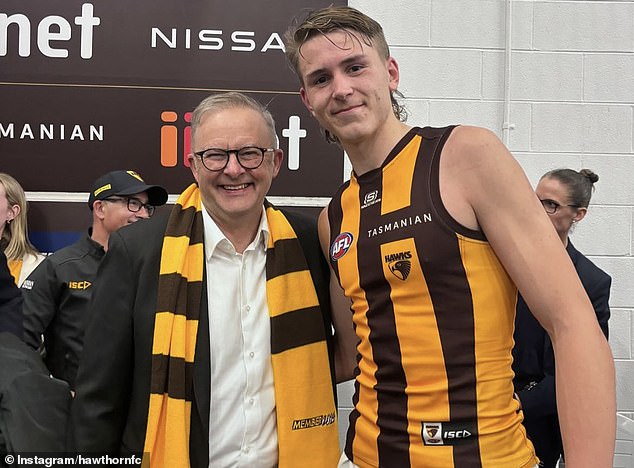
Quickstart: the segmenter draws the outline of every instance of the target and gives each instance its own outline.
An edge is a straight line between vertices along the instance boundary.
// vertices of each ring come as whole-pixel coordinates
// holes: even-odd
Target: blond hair
[[[8,260],[17,260],[21,259],[27,254],[36,255],[40,252],[32,245],[28,238],[27,215],[28,205],[24,191],[16,179],[5,173],[0,173],[0,182],[4,187],[9,206],[17,205],[20,207],[20,211],[10,223],[6,223],[2,233],[1,241],[4,246],[4,252]]]

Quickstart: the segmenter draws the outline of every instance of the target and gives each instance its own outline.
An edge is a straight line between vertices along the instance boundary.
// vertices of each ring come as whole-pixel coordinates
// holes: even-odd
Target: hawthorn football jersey
[[[482,233],[463,227],[448,214],[441,200],[439,188],[439,164],[442,147],[454,127],[439,129],[412,128],[390,153],[381,167],[350,180],[341,187],[330,203],[328,215],[331,235],[330,262],[346,295],[352,300],[353,321],[359,338],[357,375],[345,451],[348,458],[360,467],[515,468],[535,465],[538,461],[524,430],[518,402],[513,398],[511,351],[517,290]]]

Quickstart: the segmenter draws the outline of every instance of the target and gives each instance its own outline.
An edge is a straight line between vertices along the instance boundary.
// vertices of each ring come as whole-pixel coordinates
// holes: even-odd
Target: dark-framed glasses
[[[155,211],[156,206],[144,203],[139,200],[135,198],[121,197],[110,197],[103,200],[103,201],[118,202],[126,202],[128,210],[135,213],[140,211],[144,207],[149,217],[153,215]]]
[[[553,214],[557,212],[560,207],[565,206],[576,208],[580,208],[579,207],[578,205],[571,204],[567,204],[563,205],[553,200],[549,199],[539,199],[542,204],[545,210],[548,214]]]
[[[229,149],[211,148],[198,152],[194,152],[194,155],[198,156],[206,169],[216,172],[224,170],[228,163],[231,153],[235,154],[238,162],[244,169],[256,169],[262,164],[265,153],[275,151],[273,148],[263,148],[252,146],[248,146],[238,149]]]

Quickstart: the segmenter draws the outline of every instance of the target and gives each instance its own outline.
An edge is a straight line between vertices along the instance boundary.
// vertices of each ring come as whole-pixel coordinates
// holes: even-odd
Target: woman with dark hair
[[[558,419],[555,392],[555,372],[553,348],[549,336],[533,316],[520,295],[517,302],[513,355],[514,385],[524,413],[524,425],[544,467],[555,467],[563,451]],[[611,277],[577,250],[569,240],[569,234],[586,215],[595,183],[599,178],[592,170],[584,169],[578,172],[570,169],[557,169],[544,174],[537,185],[536,193],[563,243],[573,263],[581,281],[593,305],[599,324],[607,339],[610,312],[608,303],[611,283]]]
[[[21,286],[27,277],[44,258],[29,241],[27,229],[27,201],[24,191],[16,179],[5,173],[0,173],[0,248],[6,255],[10,271],[17,285]]]

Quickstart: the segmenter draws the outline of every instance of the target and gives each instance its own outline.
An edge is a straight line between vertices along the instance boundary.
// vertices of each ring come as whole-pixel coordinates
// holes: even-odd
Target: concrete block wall
[[[632,418],[634,412],[634,0],[608,1],[470,0],[349,0],[350,5],[367,13],[383,25],[393,55],[399,63],[401,74],[400,91],[405,95],[411,124],[440,126],[455,123],[485,126],[503,137],[503,124],[505,73],[504,48],[506,34],[505,9],[511,4],[511,41],[510,122],[513,126],[507,144],[534,186],[545,171],[559,167],[590,168],[600,176],[588,215],[572,236],[577,247],[612,276],[610,341],[616,365],[618,411]],[[340,385],[341,419],[345,424],[350,407],[351,383]]]

